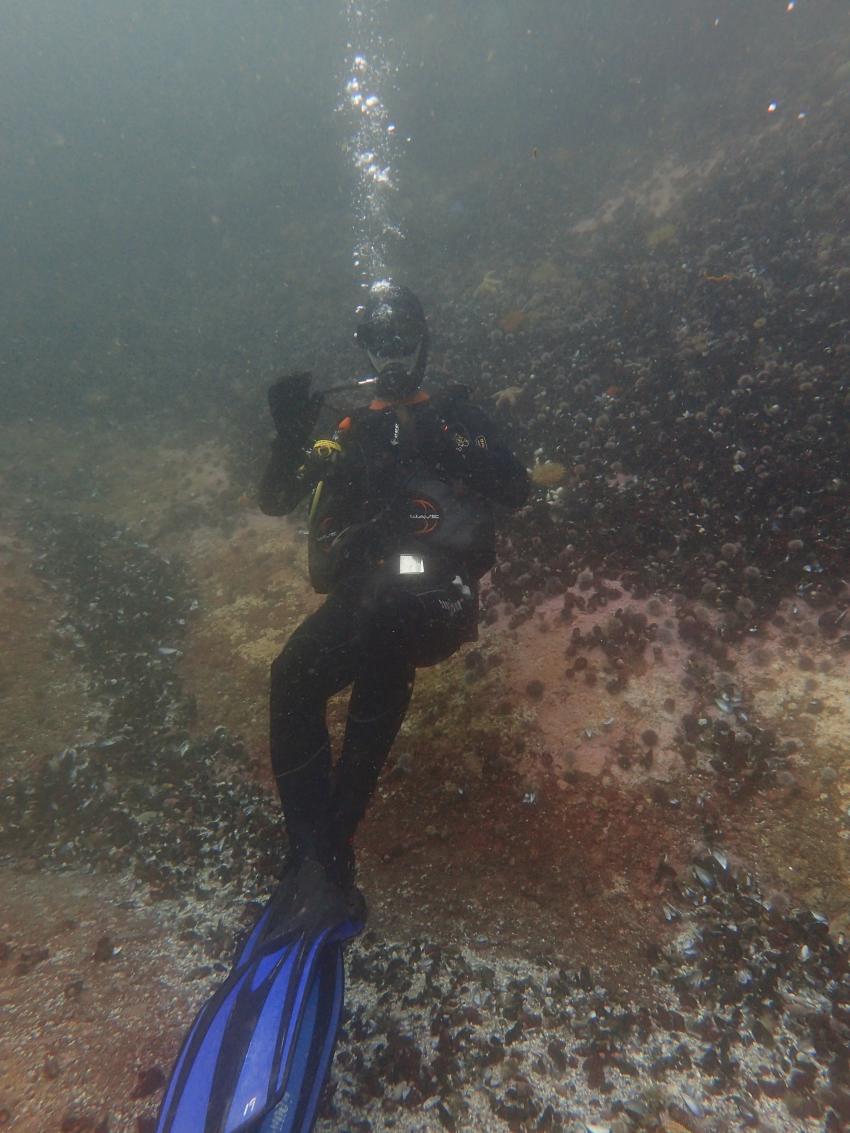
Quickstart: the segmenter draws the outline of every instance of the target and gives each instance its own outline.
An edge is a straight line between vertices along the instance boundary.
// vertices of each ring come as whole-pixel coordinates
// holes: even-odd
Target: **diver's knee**
[[[316,649],[309,643],[295,634],[287,643],[284,648],[271,664],[270,671],[272,684],[277,686],[308,683],[315,677],[317,664]]]

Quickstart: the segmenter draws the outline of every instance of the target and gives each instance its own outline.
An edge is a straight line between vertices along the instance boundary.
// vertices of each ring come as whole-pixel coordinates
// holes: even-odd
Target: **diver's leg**
[[[459,600],[454,588],[441,588],[418,594],[391,588],[363,602],[357,613],[356,628],[359,645],[356,674],[350,700],[342,751],[335,770],[332,810],[333,830],[337,848],[337,866],[344,873],[353,869],[351,841],[376,786],[381,771],[406,714],[414,686],[416,666],[433,664],[450,656],[466,638],[473,594]]]
[[[337,863],[343,879],[353,870],[353,855],[350,844],[356,829],[365,812],[391,748],[406,714],[414,686],[415,666],[405,659],[397,658],[391,665],[365,666],[355,680],[349,704],[342,753],[335,769],[332,811],[332,821]]]
[[[310,857],[326,864],[332,859],[330,831],[331,750],[326,718],[327,699],[351,682],[355,675],[355,651],[352,630],[353,613],[350,601],[331,595],[320,608],[298,627],[271,668],[270,701],[270,741],[272,765],[281,798],[292,858],[296,863]]]

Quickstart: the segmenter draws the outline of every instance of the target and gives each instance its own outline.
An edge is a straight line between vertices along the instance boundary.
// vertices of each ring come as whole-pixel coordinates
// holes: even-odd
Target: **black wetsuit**
[[[276,441],[260,489],[260,506],[266,514],[285,515],[313,488],[310,518],[310,571],[315,589],[329,594],[324,604],[295,631],[271,669],[270,727],[272,763],[282,802],[293,858],[318,858],[342,884],[351,881],[351,841],[406,712],[413,689],[416,667],[442,661],[477,634],[477,581],[493,563],[495,547],[491,502],[520,507],[528,496],[528,473],[505,446],[495,443],[489,418],[470,401],[465,387],[457,387],[438,397],[420,393],[402,403],[375,402],[340,422],[332,438],[317,443],[297,468],[286,446]],[[348,685],[353,685],[340,758],[333,767],[326,718],[327,700]]]

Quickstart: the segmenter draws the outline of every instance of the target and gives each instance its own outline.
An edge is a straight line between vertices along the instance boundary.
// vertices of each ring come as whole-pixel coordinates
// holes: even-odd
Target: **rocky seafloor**
[[[425,674],[390,770],[361,837],[362,880],[373,909],[369,930],[348,949],[348,1007],[320,1127],[360,1129],[839,1129],[849,1120],[848,1011],[844,726],[847,653],[822,611],[841,617],[843,593],[823,607],[796,596],[755,633],[722,632],[724,611],[686,598],[647,597],[581,571],[571,584],[523,610],[494,581],[485,591],[482,639],[443,669]],[[5,1038],[2,1106],[6,1123],[22,1130],[146,1129],[190,1011],[224,974],[233,945],[270,885],[284,845],[280,821],[261,769],[262,705],[241,739],[230,724],[239,706],[217,698],[211,655],[221,657],[226,682],[247,688],[269,658],[249,649],[261,616],[220,618],[259,588],[266,622],[287,623],[307,603],[294,555],[282,614],[278,554],[298,531],[244,515],[225,499],[203,501],[197,560],[171,552],[172,527],[153,506],[141,527],[128,527],[118,497],[99,514],[21,514],[6,560],[17,565],[23,613],[32,596],[19,579],[24,570],[52,614],[44,628],[52,653],[67,654],[84,705],[74,745],[39,756],[6,780],[0,812],[4,863],[3,988],[13,1038]],[[232,559],[234,544],[245,544],[263,576],[247,576]],[[200,562],[212,568],[214,587],[201,581]]]

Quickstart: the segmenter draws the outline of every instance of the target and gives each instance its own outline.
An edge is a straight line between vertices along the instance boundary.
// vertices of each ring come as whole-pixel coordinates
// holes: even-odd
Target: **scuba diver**
[[[422,387],[430,340],[421,302],[408,288],[383,280],[373,285],[359,311],[355,339],[369,359],[376,398],[340,421],[332,433],[309,444],[323,400],[307,373],[282,376],[269,390],[269,404],[277,434],[259,492],[260,507],[267,515],[287,515],[310,492],[308,559],[314,590],[328,595],[323,605],[296,630],[271,668],[270,715],[271,757],[290,842],[290,863],[319,862],[331,883],[357,902],[352,841],[410,702],[416,669],[443,661],[477,636],[478,580],[493,566],[495,551],[494,503],[517,509],[530,492],[527,470],[494,436],[491,422],[460,384],[430,396]],[[340,757],[333,766],[326,717],[327,699],[351,684],[352,688]]]
[[[311,580],[326,602],[297,628],[271,668],[270,724],[272,764],[282,800],[290,853],[280,881],[234,961],[230,975],[200,1009],[178,1055],[161,1104],[155,1133],[311,1133],[333,1055],[344,995],[343,947],[365,925],[365,903],[355,883],[352,840],[409,705],[417,667],[439,663],[476,636],[479,580],[495,561],[494,504],[521,507],[530,491],[526,468],[493,437],[490,422],[461,385],[432,396],[421,389],[428,352],[428,330],[421,304],[410,290],[386,281],[373,286],[360,310],[356,338],[371,362],[376,399],[338,422],[331,436],[311,441],[323,399],[307,373],[282,376],[269,390],[269,403],[277,434],[258,495],[264,513],[287,515],[310,493],[308,558]],[[352,685],[341,755],[334,766],[325,713],[328,697]]]

